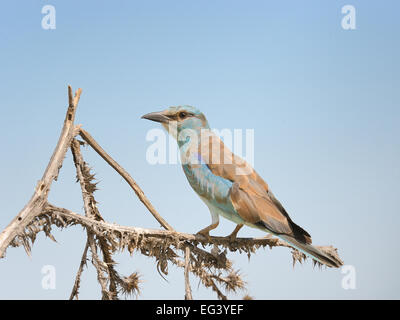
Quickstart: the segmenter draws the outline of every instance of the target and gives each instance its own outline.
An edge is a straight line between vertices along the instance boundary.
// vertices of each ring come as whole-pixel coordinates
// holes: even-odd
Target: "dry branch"
[[[185,300],[193,300],[192,295],[189,278],[190,268],[190,260],[191,252],[189,247],[186,247],[185,250],[185,265],[184,269],[185,287]]]
[[[226,257],[225,252],[218,254],[212,254],[195,246],[199,244],[205,245],[212,244],[209,240],[197,235],[181,233],[174,231],[167,231],[155,229],[146,229],[134,227],[129,227],[108,223],[104,221],[97,221],[73,212],[64,208],[59,208],[52,205],[48,204],[39,218],[43,221],[41,225],[49,225],[50,231],[52,225],[62,228],[64,228],[74,225],[80,225],[98,237],[105,239],[110,246],[112,252],[127,250],[132,254],[136,251],[147,256],[155,258],[157,267],[161,274],[168,275],[168,262],[180,267],[185,268],[185,262],[179,259],[179,255],[175,251],[176,249],[185,252],[186,248],[193,248],[191,258],[194,263],[190,266],[190,271],[200,279],[202,283],[211,288],[222,300],[227,298],[218,287],[217,283],[221,284],[227,288],[231,288],[242,289],[243,281],[237,276],[238,272],[232,269],[232,264]],[[249,249],[249,245],[245,243],[239,249],[247,251]],[[227,279],[231,279],[231,285],[227,286]],[[263,245],[267,245],[269,238],[267,242]]]
[[[129,292],[126,288],[125,280],[117,273],[114,267],[116,263],[112,258],[112,253],[105,237],[97,236],[88,228],[86,228],[88,240],[92,254],[93,262],[97,272],[97,277],[102,289],[102,299],[113,300],[118,299],[118,290]],[[91,174],[90,169],[87,164],[83,159],[80,149],[80,143],[74,139],[71,145],[71,149],[77,173],[77,179],[80,183],[84,204],[85,216],[93,220],[100,221],[104,221],[97,207],[97,202],[94,197],[94,193],[97,189],[94,181],[94,174]],[[97,257],[97,246],[95,242],[96,240],[103,256],[104,263]],[[103,276],[105,271],[108,276]],[[108,290],[107,287],[107,283],[109,283]]]
[[[260,238],[237,238],[233,241],[226,237],[220,237],[210,236],[209,239],[197,234],[190,234],[181,232],[155,229],[149,229],[137,227],[130,227],[113,224],[103,221],[96,221],[76,213],[64,208],[61,208],[48,204],[42,213],[52,219],[55,219],[54,224],[61,227],[78,224],[93,231],[96,235],[106,237],[112,242],[121,250],[127,248],[130,252],[134,251],[129,247],[133,244],[136,244],[142,241],[156,242],[163,241],[179,248],[190,244],[194,246],[201,244],[202,246],[211,245],[216,245],[233,252],[239,251],[248,254],[249,256],[261,247],[284,247],[293,248],[288,244],[281,240],[268,236]],[[332,246],[315,246],[329,255],[333,255],[338,258],[336,251]],[[292,252],[294,260],[301,262],[305,259],[304,255],[300,254],[294,248]],[[220,259],[224,254],[214,255],[207,252],[208,259]]]
[[[174,230],[160,215],[152,205],[150,201],[147,198],[144,193],[134,180],[125,169],[124,169],[103,150],[100,146],[88,132],[83,129],[80,129],[79,134],[104,160],[122,176],[131,187],[134,191],[140,200],[146,207],[155,218],[165,229],[170,230]]]
[[[72,93],[72,88],[68,86],[69,105],[59,140],[48,165],[41,180],[38,183],[35,189],[33,196],[27,204],[21,211],[2,232],[0,235],[0,258],[4,257],[7,247],[13,242],[16,237],[22,237],[24,240],[23,234],[26,227],[40,213],[47,202],[48,193],[52,184],[53,180],[57,180],[58,174],[63,162],[66,153],[74,136],[74,120],[77,107],[81,93],[81,89],[77,90],[74,97]],[[28,254],[30,253],[30,247],[28,243],[24,243],[24,247]]]
[[[87,253],[89,246],[89,239],[87,239],[86,243],[82,256],[78,271],[77,272],[77,273],[72,291],[70,296],[70,300],[73,300],[74,298],[78,299],[80,285],[80,281],[84,266],[87,265]]]
[[[190,272],[197,277],[204,286],[214,291],[219,299],[227,299],[226,293],[244,289],[245,284],[238,271],[233,269],[232,263],[226,256],[226,251],[245,253],[249,257],[261,247],[287,247],[292,249],[293,263],[304,261],[307,257],[283,241],[269,236],[262,238],[237,238],[233,241],[227,237],[213,237],[207,238],[201,235],[177,232],[166,222],[156,210],[132,177],[114,159],[109,156],[90,134],[79,126],[74,126],[75,113],[81,93],[79,88],[73,97],[71,87],[68,85],[68,97],[69,105],[59,140],[44,174],[39,182],[31,199],[0,235],[0,258],[4,258],[6,249],[10,246],[23,246],[28,254],[39,232],[43,232],[50,238],[55,240],[51,232],[53,226],[64,228],[75,225],[81,225],[86,231],[87,239],[71,294],[70,299],[78,298],[81,276],[87,261],[87,255],[90,248],[93,265],[96,269],[103,299],[117,299],[119,294],[139,294],[140,277],[136,271],[127,277],[121,276],[115,269],[115,262],[112,257],[115,252],[126,250],[132,254],[138,252],[156,260],[156,267],[161,276],[168,274],[168,265],[171,264],[183,268],[185,284],[185,299],[192,299],[189,277]],[[98,209],[94,194],[97,188],[89,166],[84,160],[80,150],[80,142],[74,138],[78,134],[113,168],[124,178],[144,205],[165,230],[122,226],[104,221]],[[85,215],[81,215],[64,208],[60,208],[49,204],[47,200],[52,181],[56,180],[68,148],[71,148],[77,175],[77,180],[80,184],[84,206]],[[319,247],[320,250],[340,261],[336,249],[331,246]],[[214,246],[210,253],[205,249],[208,245]],[[98,251],[102,253],[102,257],[99,256]]]
[[[81,188],[84,205],[84,208],[86,217],[97,220],[103,220],[97,208],[97,202],[95,201],[93,193],[96,189],[95,185],[92,181],[95,175],[90,174],[90,170],[84,161],[80,151],[80,145],[78,141],[74,139],[71,144],[71,149],[77,173],[77,178],[80,184]],[[97,272],[97,277],[101,286],[103,299],[115,300],[117,296],[116,284],[113,277],[110,276],[113,270],[109,270],[113,267],[113,261],[107,251],[107,247],[99,241],[101,250],[103,252],[104,264],[102,263],[97,254],[97,248],[94,235],[89,229],[86,229],[89,244],[92,254],[92,260]],[[108,291],[107,287],[107,277],[104,276],[104,271],[107,271],[110,284]]]

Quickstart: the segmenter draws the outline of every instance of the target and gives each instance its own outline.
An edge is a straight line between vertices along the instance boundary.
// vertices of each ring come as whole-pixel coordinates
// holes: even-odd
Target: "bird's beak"
[[[164,123],[168,122],[171,119],[167,117],[167,116],[162,113],[164,112],[154,112],[146,114],[141,117],[142,119],[146,119],[157,122]]]

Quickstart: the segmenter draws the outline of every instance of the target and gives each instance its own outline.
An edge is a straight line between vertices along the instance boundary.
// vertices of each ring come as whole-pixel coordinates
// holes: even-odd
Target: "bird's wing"
[[[278,200],[274,197],[267,184],[248,163],[231,152],[223,143],[219,138],[215,136],[212,142],[202,148],[201,155],[209,160],[207,164],[213,174],[231,181],[233,184],[230,191],[230,197],[233,205],[238,214],[247,222],[265,227],[270,231],[276,234],[283,234],[291,236],[303,242],[311,243],[311,237],[307,232],[293,222],[286,211]],[[216,153],[222,156],[213,159],[220,158],[220,162],[211,161]]]

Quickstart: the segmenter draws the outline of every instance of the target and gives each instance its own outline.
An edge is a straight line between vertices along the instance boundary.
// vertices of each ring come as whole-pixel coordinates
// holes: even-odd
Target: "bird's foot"
[[[237,234],[235,233],[233,233],[223,238],[227,239],[229,242],[234,242],[236,240],[237,236]]]
[[[225,237],[227,239],[231,242],[234,242],[237,238],[237,234],[239,231],[243,226],[243,224],[238,224],[231,234]]]
[[[204,230],[204,229],[196,233],[196,235],[200,235],[204,237],[209,241],[207,242],[211,242],[211,238],[208,230]]]
[[[207,239],[209,243],[210,241],[211,243],[211,238],[209,234],[210,230],[212,230],[216,228],[218,226],[219,222],[217,220],[217,222],[210,225],[196,233],[196,235],[201,235]]]

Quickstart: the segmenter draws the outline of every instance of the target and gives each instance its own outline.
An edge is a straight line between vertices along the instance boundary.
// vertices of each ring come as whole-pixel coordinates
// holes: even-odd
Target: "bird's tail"
[[[343,265],[343,262],[337,257],[333,254],[329,254],[328,252],[324,252],[319,249],[313,245],[300,242],[293,237],[286,235],[277,235],[281,238],[287,242],[292,246],[309,257],[317,261],[322,264],[324,264],[330,267],[338,268]]]

